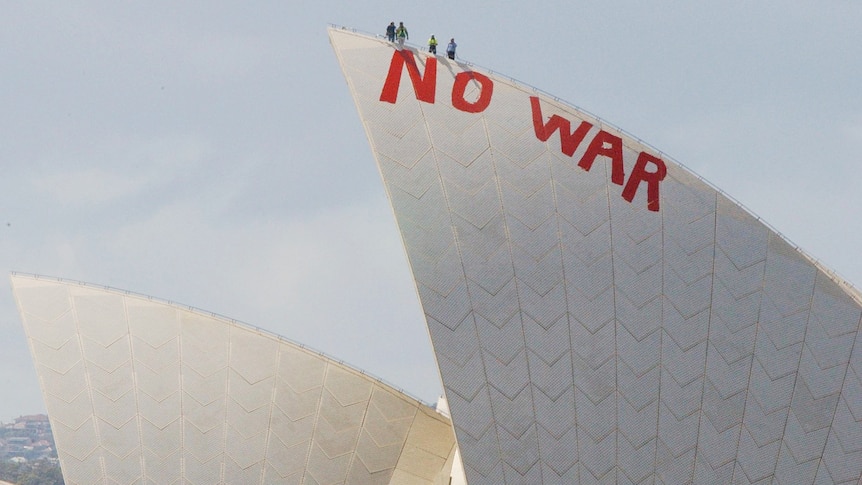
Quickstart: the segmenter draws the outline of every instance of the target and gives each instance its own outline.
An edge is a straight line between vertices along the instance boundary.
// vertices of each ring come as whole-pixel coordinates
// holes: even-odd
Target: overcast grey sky
[[[441,387],[405,255],[364,133],[326,34],[328,22],[380,34],[389,21],[405,21],[414,43],[423,45],[432,32],[440,39],[457,38],[461,58],[541,88],[627,130],[724,190],[812,255],[856,285],[862,285],[860,171],[862,164],[862,2],[855,0],[760,2],[739,1],[471,2],[320,1],[50,2],[34,0],[6,4],[0,27],[0,269],[57,276],[134,291],[216,312],[300,341],[390,381],[426,401],[435,401]],[[9,284],[0,294],[0,421],[45,410]]]

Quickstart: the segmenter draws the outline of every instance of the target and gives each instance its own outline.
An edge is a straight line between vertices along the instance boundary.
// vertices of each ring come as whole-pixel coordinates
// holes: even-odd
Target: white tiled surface
[[[573,129],[583,120],[593,124],[588,139],[601,128],[623,138],[625,173],[630,174],[640,151],[656,154],[635,140],[564,104],[493,73],[493,99],[485,112],[467,113],[453,108],[449,98],[455,75],[471,67],[437,56],[437,89],[435,103],[418,102],[406,72],[395,104],[379,101],[394,45],[346,30],[330,29],[330,37],[355,100],[395,212],[427,320],[470,484],[528,483],[768,483],[785,484],[858,483],[862,469],[862,351],[859,341],[860,305],[840,285],[762,223],[685,170],[666,159],[668,173],[661,185],[660,212],[647,211],[644,184],[631,204],[620,196],[622,188],[611,182],[610,164],[601,156],[588,173],[577,166],[588,140],[571,157],[561,154],[559,134],[540,142],[534,132],[529,97],[539,96],[545,120],[554,113],[571,121]],[[427,53],[412,52],[422,73],[430,62]]]
[[[264,484],[287,483],[321,484],[445,484],[455,444],[449,421],[428,407],[359,372],[273,336],[227,320],[147,298],[69,282],[14,275],[12,283],[41,382],[66,483],[167,484]]]

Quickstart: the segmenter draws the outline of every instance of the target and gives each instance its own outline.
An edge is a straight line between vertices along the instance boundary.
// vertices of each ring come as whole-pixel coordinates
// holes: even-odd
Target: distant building
[[[0,424],[0,460],[12,458],[24,458],[30,461],[44,459],[56,458],[50,424],[48,416],[43,414],[17,417],[12,423]]]
[[[15,419],[16,424],[23,423],[25,427],[29,428],[40,429],[46,429],[50,428],[50,424],[48,416],[44,414],[39,414],[35,415],[31,415],[21,416]]]

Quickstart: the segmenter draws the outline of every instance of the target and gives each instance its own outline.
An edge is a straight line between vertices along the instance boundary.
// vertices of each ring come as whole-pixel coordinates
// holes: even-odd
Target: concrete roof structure
[[[456,449],[450,421],[430,407],[361,372],[281,338],[225,318],[128,292],[40,277],[12,275],[12,283],[49,414],[66,484],[112,483],[117,484],[313,483],[318,484],[447,484]]]
[[[858,292],[826,270],[737,203],[655,149],[603,121],[538,90],[484,69],[345,29],[330,28],[330,39],[352,93],[395,213],[427,321],[469,484],[531,483],[796,484],[858,483],[862,470],[862,301]]]

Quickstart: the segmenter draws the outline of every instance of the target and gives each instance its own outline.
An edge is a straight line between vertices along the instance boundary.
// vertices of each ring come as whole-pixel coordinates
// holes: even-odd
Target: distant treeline
[[[29,462],[19,463],[8,461],[0,462],[0,481],[4,481],[19,485],[65,485],[59,464],[46,459]]]

